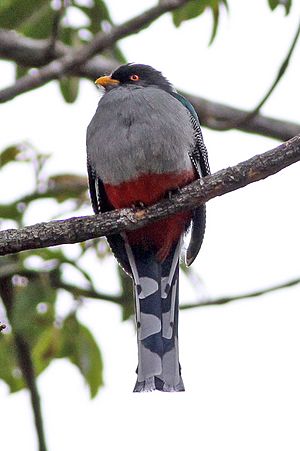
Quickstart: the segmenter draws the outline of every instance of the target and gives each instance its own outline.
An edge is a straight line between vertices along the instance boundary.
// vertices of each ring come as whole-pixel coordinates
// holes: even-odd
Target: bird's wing
[[[186,107],[189,112],[192,125],[194,130],[195,144],[194,148],[190,151],[190,157],[200,178],[209,175],[210,175],[210,170],[208,158],[208,153],[204,142],[198,117],[194,108],[190,102],[183,96],[175,92],[171,94]],[[189,267],[193,263],[201,247],[205,233],[206,221],[206,206],[204,204],[198,207],[193,211],[193,215],[191,227],[191,236],[188,248],[186,254],[186,263]]]
[[[197,113],[192,105],[185,97],[181,95],[176,92],[171,94],[178,100],[186,107],[190,114],[190,118],[194,131],[195,143],[195,147],[191,151],[190,157],[200,177],[210,175],[210,168],[208,158],[208,154],[207,149],[205,145]]]
[[[91,199],[92,206],[95,214],[103,213],[114,209],[108,200],[102,180],[98,177],[97,177],[88,161],[87,169],[88,169],[89,190]],[[106,237],[112,251],[118,261],[123,268],[127,273],[131,274],[130,264],[127,255],[124,241],[121,235],[117,234]]]

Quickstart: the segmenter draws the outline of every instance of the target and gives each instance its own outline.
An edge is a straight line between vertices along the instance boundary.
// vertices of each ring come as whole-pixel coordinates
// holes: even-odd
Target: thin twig
[[[256,298],[272,292],[291,287],[300,284],[300,277],[286,282],[251,292],[211,299],[204,299],[198,302],[185,303],[179,306],[181,310],[186,310],[201,307],[222,305],[231,302],[246,299]],[[108,301],[120,305],[123,303],[123,296],[119,295],[110,295],[106,293],[100,292],[95,289],[85,289],[66,283],[59,282],[52,285],[57,289],[63,289],[68,291],[76,297],[80,297],[101,300]]]
[[[296,285],[300,283],[300,278],[296,278],[284,283],[276,285],[266,288],[248,293],[211,299],[212,300],[205,299],[198,302],[192,303],[186,303],[181,305],[179,309],[184,310],[200,307],[209,306],[214,306],[226,304],[230,302],[244,299],[248,299],[261,296],[275,291],[291,287]]]
[[[58,41],[60,32],[60,26],[61,20],[65,12],[65,4],[62,0],[60,8],[56,11],[56,12],[54,16],[51,35],[49,41],[48,48],[46,49],[46,53],[45,58],[50,60],[55,58],[54,57],[56,49],[56,45]]]
[[[35,424],[38,437],[39,445],[39,451],[47,451],[47,448],[45,438],[41,408],[40,398],[36,382],[35,374],[32,359],[30,348],[24,338],[20,334],[15,334],[15,340],[18,357],[19,362],[22,373],[25,380],[30,393],[32,408],[33,408]]]
[[[53,283],[53,287],[57,289],[62,289],[67,291],[71,293],[76,297],[84,297],[94,299],[102,300],[112,302],[117,304],[121,304],[122,302],[122,297],[117,295],[111,295],[107,293],[101,292],[98,291],[92,288],[87,289],[75,286],[68,283],[60,282],[62,281],[58,281]]]
[[[289,63],[293,53],[300,34],[300,21],[299,23],[296,32],[291,44],[288,52],[284,59],[272,84],[264,96],[261,100],[253,110],[245,114],[244,118],[241,118],[234,121],[225,122],[218,124],[218,129],[223,131],[232,129],[233,128],[238,128],[250,121],[257,116],[263,106],[267,101],[270,97],[288,68]]]
[[[31,400],[39,446],[39,451],[47,451],[46,443],[43,424],[43,419],[41,411],[41,407],[40,398],[36,381],[35,373],[30,348],[24,337],[19,333],[15,331],[13,326],[12,330],[17,353],[17,357],[20,368],[27,387],[29,391]],[[0,295],[6,310],[7,317],[12,325],[15,323],[12,320],[14,304],[13,305],[14,300],[13,287],[11,278],[11,274],[1,278],[0,289]]]
[[[0,232],[0,255],[4,255],[30,249],[34,249],[63,244],[80,242],[106,235],[115,234],[125,230],[133,230],[144,226],[150,223],[182,211],[192,209],[206,202],[215,197],[220,196],[267,177],[300,160],[300,134],[285,143],[263,154],[254,157],[235,166],[224,169],[184,187],[170,199],[165,199],[156,204],[139,211],[128,209],[116,210],[95,216],[76,217],[64,220],[57,220],[25,227],[21,229],[11,229]]]

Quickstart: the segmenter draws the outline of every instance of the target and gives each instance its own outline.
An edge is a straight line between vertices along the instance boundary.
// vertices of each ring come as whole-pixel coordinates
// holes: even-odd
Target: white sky
[[[180,312],[180,353],[186,392],[178,394],[153,393],[142,395],[131,393],[135,380],[136,354],[135,333],[131,323],[120,323],[120,309],[103,302],[87,301],[79,318],[92,329],[101,346],[105,365],[105,387],[92,402],[81,376],[68,362],[59,361],[52,364],[38,380],[42,401],[49,451],[113,450],[129,448],[133,451],[159,449],[221,451],[253,451],[279,450],[300,451],[300,373],[299,286],[252,300],[236,302],[228,305]],[[254,106],[269,86],[289,46],[297,26],[300,0],[293,0],[292,16],[285,18],[281,10],[271,14],[265,1],[254,0],[250,2],[230,0],[230,14],[222,13],[216,41],[207,49],[212,24],[208,14],[174,29],[169,16],[163,17],[147,30],[123,41],[122,48],[129,61],[144,62],[161,70],[178,87],[214,100],[247,109]],[[208,203],[208,223],[204,246],[194,266],[205,282],[207,293],[212,297],[255,290],[299,276],[299,165],[296,164],[272,177]],[[91,83],[86,81],[81,84],[80,99],[72,106],[64,104],[54,83],[1,106],[0,148],[19,141],[28,140],[53,156],[48,168],[51,173],[70,171],[85,174],[85,129],[95,110],[99,95]],[[28,395],[25,391],[9,396],[6,386],[0,382],[0,400],[1,447],[6,450],[36,450],[36,441]],[[234,132],[219,133],[203,129],[213,172],[276,146],[277,142],[270,139]],[[299,109],[300,49],[299,44],[287,73],[263,111],[267,114],[299,123]],[[26,174],[16,173],[13,178],[7,169],[0,182],[0,202],[8,200],[18,192],[30,191],[31,183]],[[120,22],[155,3],[151,1],[128,0],[124,2],[109,0],[115,22]],[[116,290],[111,274],[115,265],[112,259],[105,263],[92,262],[97,286],[112,292]],[[12,83],[13,71],[9,63],[1,63],[1,87]],[[38,208],[32,210],[28,223],[46,220],[48,212]],[[192,289],[182,283],[181,300],[186,301],[197,298]]]

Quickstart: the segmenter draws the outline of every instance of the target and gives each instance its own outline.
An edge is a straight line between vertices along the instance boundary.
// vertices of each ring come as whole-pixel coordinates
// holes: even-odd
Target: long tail
[[[181,240],[174,247],[163,263],[157,261],[153,252],[143,251],[137,247],[131,247],[126,243],[126,250],[130,263],[134,280],[136,299],[136,310],[138,353],[137,381],[133,392],[151,391],[156,389],[162,391],[185,391],[181,375],[178,353],[178,304],[179,282],[179,259],[181,244]]]

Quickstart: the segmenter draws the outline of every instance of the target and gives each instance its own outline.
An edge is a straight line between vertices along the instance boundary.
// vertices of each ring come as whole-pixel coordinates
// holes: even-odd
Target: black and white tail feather
[[[134,280],[135,289],[138,353],[137,381],[133,392],[142,392],[156,390],[171,392],[185,391],[181,375],[178,351],[178,305],[179,283],[179,259],[182,242],[182,238],[174,247],[164,262],[158,262],[153,252],[145,251],[126,243],[126,249]]]

